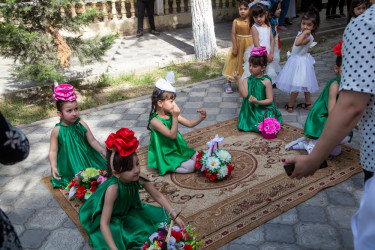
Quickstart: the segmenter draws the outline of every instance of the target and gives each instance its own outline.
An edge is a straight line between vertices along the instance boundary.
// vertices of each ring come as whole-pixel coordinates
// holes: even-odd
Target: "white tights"
[[[195,171],[195,167],[197,151],[190,159],[181,163],[181,165],[173,172],[180,173],[191,173]]]
[[[295,144],[297,145],[292,146],[292,149],[305,149],[310,153],[314,147],[318,140],[310,140],[310,142],[308,143],[305,141],[304,141],[299,144]],[[331,153],[332,156],[338,156],[341,152],[341,144],[343,144],[347,143],[351,138],[350,136],[346,136],[340,143],[339,145],[337,145]],[[310,148],[310,152],[306,148],[309,143]]]

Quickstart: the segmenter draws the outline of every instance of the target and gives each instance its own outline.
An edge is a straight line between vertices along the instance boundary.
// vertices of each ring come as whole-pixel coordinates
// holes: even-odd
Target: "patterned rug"
[[[285,173],[281,162],[281,158],[289,158],[304,152],[302,151],[285,151],[284,146],[289,142],[303,136],[303,131],[285,123],[277,139],[271,140],[263,139],[260,134],[237,131],[238,118],[226,121],[185,134],[184,137],[190,146],[198,150],[207,150],[206,142],[213,138],[216,134],[225,138],[220,147],[226,149],[231,152],[235,168],[230,178],[219,182],[211,182],[200,172],[189,174],[178,174],[174,173],[163,176],[159,176],[155,170],[147,168],[147,146],[141,148],[137,151],[142,169],[159,190],[167,197],[177,211],[182,211],[181,216],[184,221],[191,224],[197,228],[197,232],[203,240],[202,249],[215,249],[246,233],[310,198],[323,189],[338,184],[353,175],[361,171],[359,151],[347,146],[343,146],[341,156],[328,158],[328,168],[318,170],[314,176],[297,180],[290,179]],[[53,190],[48,177],[43,179],[62,207],[77,225],[87,240],[86,235],[78,220],[78,212],[80,205],[67,199],[67,190]],[[142,202],[158,205],[145,191],[141,191]]]

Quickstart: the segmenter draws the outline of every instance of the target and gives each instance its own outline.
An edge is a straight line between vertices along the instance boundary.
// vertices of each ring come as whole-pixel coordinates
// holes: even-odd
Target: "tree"
[[[101,60],[103,55],[111,46],[114,40],[118,35],[109,35],[87,39],[82,39],[82,29],[93,21],[99,15],[94,8],[88,9],[84,13],[72,17],[69,13],[65,14],[70,4],[79,4],[82,0],[32,0],[28,2],[20,0],[2,0],[0,7],[2,18],[0,22],[0,55],[5,57],[12,58],[20,63],[20,66],[15,67],[16,72],[15,76],[22,79],[28,79],[40,82],[53,81],[55,80],[60,81],[64,80],[63,69],[69,66],[71,56],[77,56],[81,64],[89,63],[93,60]],[[63,35],[62,31],[67,35]]]
[[[217,54],[217,47],[214,26],[212,10],[212,5],[211,0],[191,0],[192,25],[193,29],[193,33],[195,46],[195,55],[197,59],[202,60],[206,60],[216,56]]]

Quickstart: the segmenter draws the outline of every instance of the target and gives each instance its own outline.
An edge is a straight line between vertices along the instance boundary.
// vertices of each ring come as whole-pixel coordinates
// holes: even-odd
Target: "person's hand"
[[[306,28],[303,32],[306,37],[310,36],[311,34],[311,30],[307,29]]]
[[[249,102],[253,104],[257,104],[258,102],[257,98],[251,95],[249,99]]]
[[[273,60],[273,54],[269,54],[267,57],[268,63],[271,63]]]
[[[321,164],[321,163],[318,162],[310,158],[309,155],[299,155],[294,158],[288,159],[282,159],[283,163],[288,164],[292,163],[296,166],[290,178],[295,178],[300,179],[303,177],[307,177],[313,175],[319,168]]]
[[[234,71],[233,73],[233,77],[237,80],[238,83],[238,78],[239,80],[241,76],[240,75],[238,71]]]
[[[197,112],[200,113],[200,114],[203,120],[204,119],[207,117],[206,111],[203,109],[198,109]]]
[[[186,227],[185,223],[179,218],[176,218],[175,223],[182,229]]]
[[[238,53],[238,49],[237,48],[233,48],[232,51],[232,55],[236,57]]]
[[[57,180],[60,180],[62,178],[58,176],[61,175],[59,173],[57,169],[58,168],[52,168],[52,173],[53,177]]]
[[[180,110],[177,104],[175,104],[172,111],[172,116],[174,117],[178,117],[180,114]]]

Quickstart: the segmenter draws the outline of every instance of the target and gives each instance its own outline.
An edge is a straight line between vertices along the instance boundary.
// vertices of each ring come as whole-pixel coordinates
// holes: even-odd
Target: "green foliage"
[[[7,58],[11,58],[22,65],[15,68],[17,72],[14,76],[24,79],[29,79],[41,82],[49,82],[55,80],[61,81],[64,78],[63,73],[63,67],[59,64],[58,48],[53,36],[53,29],[71,49],[72,56],[76,56],[82,64],[90,63],[95,60],[101,60],[106,51],[111,47],[118,34],[110,35],[88,39],[83,39],[81,32],[84,27],[94,21],[95,18],[100,16],[95,9],[89,8],[85,12],[74,17],[71,16],[68,10],[70,4],[80,4],[82,0],[34,0],[27,2],[23,0],[2,0],[0,6],[1,14],[3,18],[0,22],[0,55]],[[70,36],[64,36],[59,32],[62,30]]]

